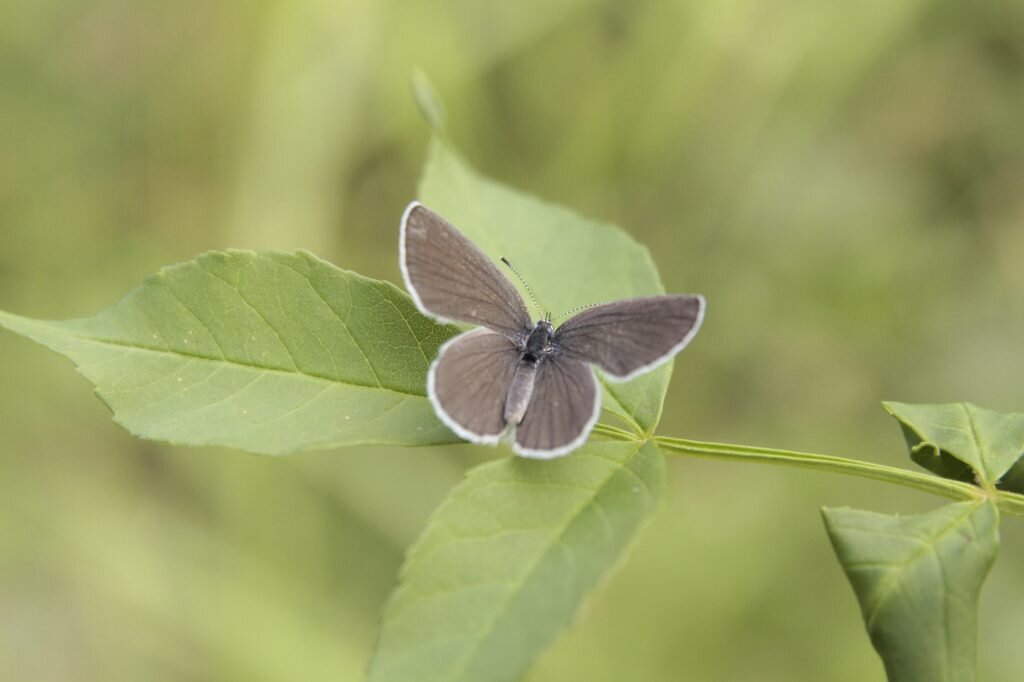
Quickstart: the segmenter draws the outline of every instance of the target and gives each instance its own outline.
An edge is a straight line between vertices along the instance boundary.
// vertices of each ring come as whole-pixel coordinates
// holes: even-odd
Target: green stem
[[[633,434],[623,429],[611,425],[600,423],[596,423],[593,428],[593,432],[618,440],[637,440],[637,437]]]
[[[971,484],[889,466],[832,456],[758,447],[703,442],[669,437],[654,437],[654,441],[665,451],[712,459],[742,460],[799,467],[833,472],[891,483],[957,500],[970,500],[985,497],[987,492]],[[1024,515],[1024,496],[1000,491],[995,494],[996,502],[1000,509],[1013,515]]]

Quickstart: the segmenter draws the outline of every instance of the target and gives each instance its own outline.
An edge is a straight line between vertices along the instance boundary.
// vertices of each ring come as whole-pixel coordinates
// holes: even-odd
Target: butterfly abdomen
[[[508,390],[504,412],[504,417],[506,425],[518,425],[524,417],[533,393],[536,377],[538,362],[524,357],[517,366]]]

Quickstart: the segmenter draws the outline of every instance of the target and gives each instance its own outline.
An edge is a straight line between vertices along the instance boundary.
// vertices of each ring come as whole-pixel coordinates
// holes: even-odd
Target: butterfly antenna
[[[531,288],[522,276],[510,262],[507,258],[501,256],[500,260],[510,269],[526,290],[535,309],[543,316],[549,319],[550,313],[545,313],[539,304]]]
[[[554,318],[556,320],[561,319],[565,317],[586,309],[605,304],[603,303],[592,303],[588,304],[579,306],[573,308],[568,311],[562,313]]]

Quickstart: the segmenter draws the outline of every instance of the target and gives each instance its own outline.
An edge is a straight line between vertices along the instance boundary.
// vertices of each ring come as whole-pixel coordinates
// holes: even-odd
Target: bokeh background
[[[308,0],[137,2],[133,0],[42,0],[6,4],[0,24],[0,308],[40,318],[82,317],[110,304],[158,268],[213,248],[309,249],[341,266],[397,282],[397,219],[413,193],[428,134],[409,93],[412,74],[422,68],[447,104],[449,134],[470,160],[493,178],[625,228],[651,248],[669,290],[703,292],[711,303],[705,329],[678,361],[660,432],[669,435],[809,450],[910,466],[898,428],[877,406],[880,399],[926,402],[969,400],[994,409],[1024,411],[1024,4],[916,0],[839,3],[798,0],[697,2],[553,0],[510,3]],[[9,333],[0,333],[0,678],[7,680],[358,680],[372,649],[378,615],[403,557],[428,515],[469,466],[507,452],[463,447],[406,450],[371,448],[270,459],[227,450],[177,448],[135,440],[121,430],[66,360]],[[668,501],[619,573],[587,602],[577,625],[540,660],[528,681],[799,680],[859,682],[884,679],[817,514],[822,504],[907,513],[934,508],[941,500],[880,484],[789,469],[675,458]],[[982,680],[1020,680],[1019,645],[1024,626],[1024,524],[1012,517],[1003,524],[1004,549],[982,597],[980,649]]]

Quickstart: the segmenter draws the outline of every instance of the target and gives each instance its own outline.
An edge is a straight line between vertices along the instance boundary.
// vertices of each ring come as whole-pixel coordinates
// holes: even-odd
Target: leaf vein
[[[928,544],[912,553],[904,560],[893,564],[894,570],[884,578],[877,593],[871,604],[865,608],[865,622],[869,630],[873,630],[874,622],[882,606],[888,599],[893,589],[900,587],[900,572],[920,558],[923,554],[934,550],[932,545],[959,525],[964,519],[969,517],[979,506],[980,502],[966,508],[965,513],[956,517],[932,536],[932,543]]]

